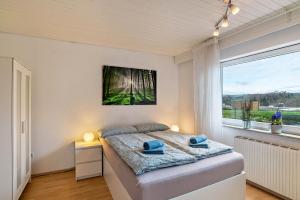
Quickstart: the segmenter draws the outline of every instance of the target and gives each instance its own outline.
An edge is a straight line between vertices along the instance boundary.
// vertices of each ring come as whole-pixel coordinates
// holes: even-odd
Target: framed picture
[[[103,85],[102,104],[105,105],[156,105],[157,101],[157,86],[156,84],[157,74],[155,70],[138,69],[134,68],[129,68],[110,66],[105,65],[103,68]]]

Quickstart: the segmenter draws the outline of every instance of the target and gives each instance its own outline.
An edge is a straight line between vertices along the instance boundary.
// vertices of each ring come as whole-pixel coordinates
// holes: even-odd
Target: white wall
[[[0,57],[0,89],[1,93],[0,98],[0,132],[1,136],[0,143],[0,151],[1,165],[0,175],[1,179],[0,184],[0,199],[12,199],[12,190],[13,192],[12,186],[13,182],[12,181],[13,168],[12,163],[13,162],[12,155],[12,134],[8,134],[12,132],[12,83],[13,70],[12,72],[12,59]]]
[[[43,39],[0,33],[0,56],[15,56],[19,61],[30,68],[33,76],[32,83],[32,150],[34,154],[32,173],[40,173],[55,170],[70,168],[74,166],[73,140],[81,138],[83,131],[94,130],[116,124],[129,124],[153,121],[165,123],[169,125],[178,123],[178,68],[174,63],[173,57],[136,52],[119,49],[108,48]],[[109,65],[144,68],[157,70],[157,105],[139,106],[102,106],[101,96],[102,92],[102,68],[104,64]]]

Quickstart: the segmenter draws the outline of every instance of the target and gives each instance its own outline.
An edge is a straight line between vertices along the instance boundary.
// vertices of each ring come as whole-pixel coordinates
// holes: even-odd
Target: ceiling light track
[[[215,31],[213,32],[213,36],[216,37],[220,35],[220,31],[219,31],[221,27],[224,28],[228,27],[229,25],[229,23],[228,18],[229,14],[235,15],[241,10],[236,5],[232,4],[232,1],[230,0],[223,0],[223,1],[226,5],[226,10],[224,15],[219,19],[215,25]]]

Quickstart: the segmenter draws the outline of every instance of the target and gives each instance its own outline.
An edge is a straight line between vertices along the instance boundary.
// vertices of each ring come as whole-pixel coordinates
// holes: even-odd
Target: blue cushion
[[[191,144],[190,142],[189,146],[195,148],[204,148],[208,149],[209,147],[207,143],[208,142],[201,142],[203,143]]]
[[[146,154],[164,154],[164,147],[160,147],[158,148],[147,150],[143,150],[143,153]]]
[[[144,142],[143,146],[145,150],[148,150],[157,148],[162,147],[164,146],[164,142],[160,140],[152,140],[150,141]]]
[[[192,137],[190,139],[190,143],[193,144],[197,144],[203,142],[207,140],[207,136],[203,135],[198,135],[200,136]]]

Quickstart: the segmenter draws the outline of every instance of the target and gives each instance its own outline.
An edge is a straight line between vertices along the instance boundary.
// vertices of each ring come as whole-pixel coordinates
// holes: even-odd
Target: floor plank
[[[247,184],[246,189],[246,200],[280,200],[280,198],[278,198],[270,194],[263,191],[264,190],[259,189]]]
[[[33,178],[31,183],[27,185],[20,199],[21,200],[112,200],[111,195],[105,182],[103,177],[99,177],[76,181],[74,171],[67,172],[56,174],[42,176]],[[261,190],[247,184],[246,191],[246,196],[245,200],[279,200],[279,199]]]

